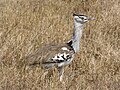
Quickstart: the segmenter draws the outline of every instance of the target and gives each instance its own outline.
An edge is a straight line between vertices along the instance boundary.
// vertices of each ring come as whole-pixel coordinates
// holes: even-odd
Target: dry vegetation
[[[0,0],[0,90],[120,90],[120,1],[118,0]],[[81,42],[81,51],[77,54],[75,59],[69,66],[65,68],[64,83],[59,82],[55,68],[51,77],[50,75],[43,77],[44,71],[38,67],[32,67],[24,68],[24,64],[21,63],[21,58],[29,54],[34,52],[38,48],[39,48],[45,44],[51,43],[61,43],[65,42],[69,40],[72,34],[73,30],[73,20],[72,13],[80,13],[85,14],[89,16],[95,17],[97,19],[95,21],[91,21],[86,24],[83,36]]]

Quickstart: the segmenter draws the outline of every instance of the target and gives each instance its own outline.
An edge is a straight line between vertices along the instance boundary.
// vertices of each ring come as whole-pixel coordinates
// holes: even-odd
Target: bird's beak
[[[89,17],[88,20],[95,20],[95,18],[93,18]]]

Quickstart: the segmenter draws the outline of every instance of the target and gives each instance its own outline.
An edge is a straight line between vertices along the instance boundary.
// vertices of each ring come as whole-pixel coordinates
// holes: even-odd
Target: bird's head
[[[74,20],[78,23],[84,24],[85,23],[90,20],[94,20],[95,19],[84,15],[73,14]]]

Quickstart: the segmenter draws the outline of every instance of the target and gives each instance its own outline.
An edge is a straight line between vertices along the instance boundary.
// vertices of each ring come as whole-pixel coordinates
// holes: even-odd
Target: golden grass
[[[120,86],[120,27],[120,0],[0,0],[0,90],[119,90]],[[38,48],[45,44],[51,43],[62,43],[68,41],[71,37],[73,30],[73,20],[72,13],[85,14],[96,18],[96,20],[88,22],[85,26],[85,28],[81,42],[81,51],[77,54],[75,59],[69,66],[65,68],[64,83],[59,82],[56,71],[54,69],[53,76],[49,76],[43,77],[44,71],[38,67],[26,68],[25,69],[23,65],[20,60],[25,56],[33,52]]]

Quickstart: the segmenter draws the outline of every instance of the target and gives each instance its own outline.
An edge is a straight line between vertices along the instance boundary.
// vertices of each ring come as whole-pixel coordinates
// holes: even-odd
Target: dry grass
[[[0,90],[119,90],[120,88],[120,1],[118,0],[0,0]],[[38,48],[45,44],[51,43],[61,43],[65,42],[69,40],[72,34],[73,30],[73,21],[72,14],[73,12],[78,13],[86,14],[86,15],[95,17],[96,19],[95,21],[91,21],[86,24],[84,32],[81,43],[81,49],[80,53],[76,55],[76,57],[69,67],[65,67],[65,73],[64,80],[65,84],[59,82],[56,71],[54,69],[53,76],[49,76],[43,77],[44,71],[37,67],[28,68],[24,68],[24,65],[20,62],[21,58],[33,52]]]

